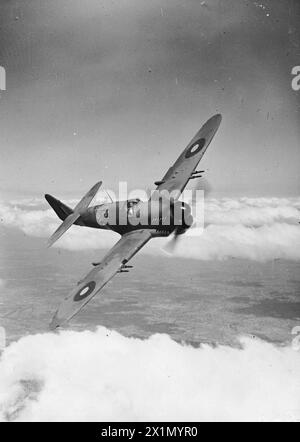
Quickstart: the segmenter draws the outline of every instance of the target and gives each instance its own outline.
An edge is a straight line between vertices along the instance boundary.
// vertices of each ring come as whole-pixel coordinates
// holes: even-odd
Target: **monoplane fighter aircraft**
[[[155,182],[156,188],[147,202],[135,199],[101,204],[91,207],[89,205],[103,182],[98,182],[83,198],[73,210],[50,195],[45,195],[46,199],[58,216],[63,222],[47,242],[49,247],[63,235],[73,224],[102,229],[109,229],[120,234],[121,238],[99,263],[93,263],[93,267],[87,275],[77,285],[65,299],[55,314],[50,326],[53,330],[69,320],[76,314],[118,273],[128,272],[130,267],[127,262],[153,237],[166,237],[173,233],[175,240],[189,229],[193,222],[190,205],[178,200],[189,180],[200,177],[201,171],[195,170],[215,134],[221,122],[221,115],[217,114],[208,120],[198,132],[162,179]]]

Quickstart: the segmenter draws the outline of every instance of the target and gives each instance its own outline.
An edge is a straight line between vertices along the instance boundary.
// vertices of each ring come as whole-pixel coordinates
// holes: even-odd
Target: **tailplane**
[[[100,187],[103,182],[97,182],[80,201],[73,210],[66,205],[61,202],[50,195],[46,194],[45,197],[47,201],[54,210],[59,217],[63,222],[48,240],[48,248],[55,242],[74,224],[85,225],[80,219],[81,213],[87,209],[90,203],[95,196]]]

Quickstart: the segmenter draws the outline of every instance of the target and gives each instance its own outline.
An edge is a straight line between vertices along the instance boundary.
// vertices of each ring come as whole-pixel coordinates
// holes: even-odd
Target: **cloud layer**
[[[0,421],[116,421],[120,420],[129,421],[192,421],[267,421],[271,420],[300,421],[300,357],[299,346],[291,345],[280,348],[258,339],[240,338],[240,349],[227,346],[211,347],[205,344],[198,348],[174,342],[168,335],[156,334],[145,340],[126,337],[100,326],[95,332],[62,331],[58,334],[50,333],[26,336],[3,350],[0,361]],[[230,257],[246,258],[260,261],[278,258],[300,260],[299,198],[282,199],[272,198],[208,199],[205,204],[205,230],[200,236],[201,226],[197,225],[179,241],[176,256],[199,259],[224,259]],[[0,219],[5,229],[16,228],[31,236],[46,238],[57,227],[58,221],[55,214],[38,200],[24,200],[0,204]],[[116,234],[74,226],[56,246],[74,250],[109,247],[117,240]],[[144,251],[153,254],[161,253],[162,240],[154,240]]]
[[[285,223],[294,224],[300,221],[300,198],[253,198],[243,197],[238,199],[227,198],[217,199],[210,199],[205,202],[205,222],[210,224],[225,225],[233,225],[240,224],[251,227],[258,227],[264,225],[271,225],[275,223]]]
[[[260,421],[275,420],[300,421],[300,353],[291,347],[279,348],[265,342],[248,338],[241,339],[242,349],[227,347],[213,348],[207,345],[196,348],[177,343],[166,335],[154,335],[146,340],[125,337],[100,326],[95,332],[66,332],[28,336],[9,346],[4,352],[0,361],[0,420],[41,421],[69,420],[74,421],[118,421],[176,420],[189,421],[233,420]]]
[[[300,260],[300,233],[299,220],[300,198],[243,198],[235,199],[229,198],[205,200],[204,209],[204,219],[205,229],[203,230],[201,223],[196,224],[188,233],[180,238],[175,254],[177,257],[207,260],[233,258],[244,258],[261,261],[277,259],[283,259]],[[46,210],[39,200],[35,201],[30,201],[9,203],[0,203],[0,214],[2,225],[21,229],[25,234],[44,238],[49,237],[58,225],[58,219],[51,209]],[[104,231],[73,226],[60,240],[56,246],[72,250],[95,249],[111,247],[116,241],[118,237],[115,233]],[[147,245],[143,252],[154,254],[159,254],[163,253],[161,249],[168,240],[158,239]],[[198,213],[198,219],[202,219],[201,212]]]

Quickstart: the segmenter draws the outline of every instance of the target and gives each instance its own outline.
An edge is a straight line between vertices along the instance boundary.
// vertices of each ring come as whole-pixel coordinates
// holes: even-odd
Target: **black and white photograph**
[[[0,422],[77,422],[97,423],[93,430],[98,441],[119,438],[126,440],[151,437],[200,439],[202,422],[300,422],[300,0],[0,0]]]

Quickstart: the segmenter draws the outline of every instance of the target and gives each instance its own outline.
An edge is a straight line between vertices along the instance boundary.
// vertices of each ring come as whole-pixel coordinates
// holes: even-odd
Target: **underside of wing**
[[[95,265],[93,269],[78,284],[65,299],[55,314],[50,326],[51,329],[55,329],[69,320],[81,310],[83,306],[89,302],[113,277],[119,271],[123,268],[126,264],[151,238],[151,233],[146,230],[138,230],[124,235],[122,237],[108,253],[100,263]]]
[[[158,186],[156,190],[160,192],[163,191],[173,192],[177,193],[178,198],[184,189],[209,145],[216,132],[219,127],[222,117],[218,114],[208,120],[197,133],[177,160],[164,176],[162,180],[158,182]]]

